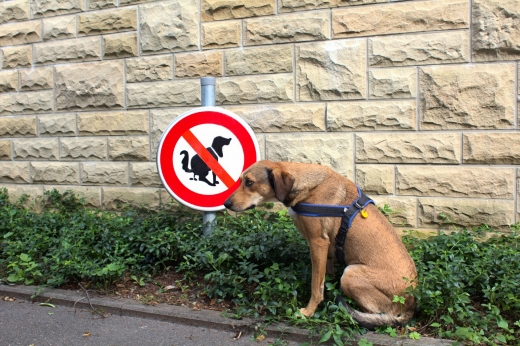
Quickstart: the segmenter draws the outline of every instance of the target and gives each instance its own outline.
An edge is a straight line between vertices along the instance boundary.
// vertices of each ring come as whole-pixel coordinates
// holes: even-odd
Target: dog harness
[[[348,206],[341,206],[303,203],[299,203],[290,208],[299,215],[313,217],[342,217],[340,228],[335,239],[335,255],[338,262],[344,265],[346,264],[344,259],[345,255],[343,249],[348,231],[356,215],[361,212],[361,216],[365,218],[369,217],[367,213],[364,209],[367,205],[371,203],[375,205],[375,202],[363,193],[359,187],[357,187],[358,193],[358,198]]]

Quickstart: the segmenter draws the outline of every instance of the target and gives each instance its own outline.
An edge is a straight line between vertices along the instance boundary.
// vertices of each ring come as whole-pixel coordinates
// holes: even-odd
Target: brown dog
[[[301,202],[316,204],[339,205],[349,206],[358,196],[356,184],[323,165],[283,162],[259,161],[243,172],[241,176],[241,185],[227,200],[224,205],[230,210],[238,212],[253,208],[262,202],[281,201],[289,208],[289,212],[297,228],[309,244],[312,266],[311,298],[307,306],[300,310],[303,315],[312,317],[318,305],[324,298],[324,288],[325,272],[331,273],[335,247],[335,238],[340,227],[341,217],[312,217],[298,215],[290,208]],[[406,323],[413,315],[416,306],[415,297],[404,293],[408,287],[415,287],[416,271],[415,265],[396,232],[389,222],[373,204],[369,204],[363,209],[365,218],[358,214],[354,218],[348,231],[344,248],[344,258],[347,265],[341,278],[341,286],[344,293],[355,301],[365,312],[360,312],[346,307],[357,322],[363,327],[372,328],[382,325],[401,325]],[[392,302],[395,296],[405,297],[405,303]]]

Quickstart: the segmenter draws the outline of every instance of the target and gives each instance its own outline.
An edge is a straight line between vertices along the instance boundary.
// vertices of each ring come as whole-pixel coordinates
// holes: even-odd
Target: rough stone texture
[[[174,109],[154,110],[150,110],[151,128],[151,144],[152,160],[155,161],[157,152],[158,145],[164,131],[173,120],[180,115],[185,112],[192,108],[172,108]]]
[[[472,40],[473,58],[478,61],[516,60],[520,59],[520,7],[517,0],[477,0],[472,2],[473,6],[472,11]]]
[[[123,137],[119,138],[108,138],[109,152],[109,159],[115,161],[149,161],[150,157],[149,138],[147,137]]]
[[[508,133],[465,133],[463,136],[463,153],[464,163],[471,164],[509,164],[513,165],[520,164],[520,132]]]
[[[17,71],[12,71],[8,70],[6,71],[0,71],[0,92],[8,92],[17,91],[19,86],[18,73]]]
[[[2,54],[2,68],[5,69],[26,67],[31,65],[32,59],[32,50],[31,46],[15,46],[13,47],[3,48],[0,50]]]
[[[366,87],[367,83],[366,70],[366,40],[356,39],[358,40],[346,40],[304,44],[296,46],[296,73],[297,101],[362,99],[366,97]]]
[[[514,79],[515,73],[513,64],[503,64],[483,65],[479,64],[467,66],[445,66],[420,69],[421,119],[421,129],[497,129],[514,127],[515,110]]]
[[[11,160],[12,157],[11,152],[12,154],[11,145],[11,141],[9,140],[0,140],[0,160]]]
[[[13,140],[14,152],[14,160],[58,160],[59,152],[58,138],[34,138],[32,139],[19,139]]]
[[[417,94],[417,70],[413,67],[404,67],[406,68],[374,69],[369,71],[369,98],[374,99],[403,98],[415,98]]]
[[[81,177],[82,185],[128,185],[128,163],[112,163],[104,162],[102,163],[81,163]]]
[[[201,44],[204,49],[208,49],[232,47],[238,47],[241,43],[241,21],[237,20],[233,21],[202,23],[202,35]]]
[[[107,140],[104,138],[83,138],[72,137],[68,138],[60,138],[61,148],[61,160],[79,160],[83,161],[102,160],[106,160],[107,156]]]
[[[445,30],[469,27],[468,0],[444,0],[440,1],[408,2],[398,3],[391,6],[367,7],[354,7],[342,10],[333,11],[332,22],[333,38],[338,38],[360,36],[383,35],[394,33],[400,33]]]
[[[43,40],[66,39],[76,37],[76,15],[70,15],[68,16],[61,16],[53,18],[48,18],[43,20]]]
[[[213,76],[223,76],[223,63],[222,52],[217,51],[215,52],[201,52],[180,54],[176,54],[174,58],[175,60],[175,76],[178,78],[187,78]]]
[[[148,111],[119,111],[117,112],[108,112],[82,113],[78,114],[78,127],[79,135],[126,135],[147,134],[149,129],[148,118]]]
[[[196,0],[174,0],[166,2],[161,2],[150,4],[140,6],[140,43],[143,54],[153,54],[168,51],[177,51],[196,50],[198,46],[199,36],[199,12]]]
[[[191,105],[200,105],[200,80],[177,80],[175,81],[169,81],[149,83],[136,83],[127,85],[127,107],[149,108],[158,107],[186,106]]]
[[[274,161],[286,161],[312,163],[318,163],[329,167],[348,178],[353,179],[353,167],[354,163],[353,150],[353,136],[350,134],[331,134],[324,136],[321,134],[297,134],[293,136],[279,135],[266,135],[266,159]]]
[[[388,195],[394,193],[394,166],[386,165],[356,165],[356,183],[365,194]]]
[[[2,162],[0,165],[0,183],[31,183],[30,171],[30,167],[28,162]],[[0,146],[1,149],[1,143]]]
[[[0,26],[0,46],[9,46],[13,45],[26,44],[35,42],[39,42],[42,40],[41,31],[41,21],[27,21],[29,22],[24,22],[9,24],[5,24]]]
[[[124,106],[124,87],[123,80],[124,68],[123,61],[113,61],[111,62],[104,62],[58,66],[55,68],[56,100],[58,110],[69,109],[121,108]]]
[[[62,14],[74,13],[81,12],[86,10],[85,1],[81,0],[31,0],[31,5],[33,17],[35,18],[51,16],[56,16]]]
[[[15,0],[13,1],[7,1],[0,3],[0,24],[13,21],[22,21],[30,19],[30,14],[29,1],[25,0]]]
[[[65,113],[67,114],[44,115],[38,117],[39,128],[39,132],[40,136],[76,136],[76,115],[73,113]]]
[[[44,187],[44,191],[50,191],[55,189],[62,194],[68,191],[74,194],[78,198],[84,200],[85,206],[95,208],[101,208],[101,187],[77,186],[60,186],[46,185]]]
[[[371,196],[379,207],[383,208],[386,203],[392,211],[388,215],[389,221],[396,227],[417,227],[417,220],[416,205],[417,203],[415,198],[392,197],[382,196]]]
[[[53,93],[52,89],[47,91],[28,92],[13,94],[0,94],[0,115],[40,113],[52,111],[54,107]]]
[[[43,190],[41,186],[35,185],[16,185],[11,184],[7,185],[2,186],[8,189],[9,201],[12,203],[19,203],[20,199],[25,195],[28,195],[29,197],[26,201],[22,203],[22,206],[37,211],[39,210],[39,203],[43,196]]]
[[[15,117],[0,117],[0,137],[27,137],[36,136],[36,120],[35,116],[17,116]]]
[[[28,90],[53,89],[53,67],[45,67],[43,68],[39,68],[28,70],[20,70],[20,84],[21,90]]]
[[[89,0],[88,3],[88,7],[90,10],[94,10],[110,8],[117,7],[117,0]]]
[[[201,15],[202,21],[224,20],[227,19],[244,18],[271,15],[275,13],[275,0],[202,0],[201,5]]]
[[[109,210],[116,210],[127,204],[133,207],[137,207],[144,206],[153,209],[158,208],[160,204],[160,199],[159,190],[156,188],[149,188],[143,187],[133,188],[111,187],[102,187],[103,195],[103,208]]]
[[[245,32],[244,45],[254,45],[293,42],[326,40],[330,38],[330,19],[329,12],[324,11],[318,12],[305,12],[280,16],[272,17],[248,19],[244,20],[244,28]]]
[[[396,172],[396,194],[400,195],[434,197],[432,196],[449,197],[486,198],[513,199],[513,194],[515,173],[513,168],[504,168],[474,167],[468,168],[458,167],[406,166],[398,166]]]
[[[397,100],[395,101],[365,101],[347,102],[329,103],[327,109],[327,127],[329,131],[362,131],[385,130],[412,130],[416,129],[416,100]]]
[[[157,170],[157,164],[154,162],[146,162],[141,163],[130,163],[130,182],[132,186],[163,186]]]
[[[78,36],[91,35],[95,35],[118,32],[137,30],[138,26],[137,21],[137,7],[130,7],[128,8],[113,9],[96,12],[90,12],[78,15]]]
[[[467,31],[451,31],[439,33],[404,35],[369,38],[369,66],[375,67],[417,65],[442,64],[461,62],[469,62],[469,49],[470,43]]]
[[[260,105],[250,106],[228,107],[228,109],[239,116],[248,123],[255,133],[284,132],[292,132],[325,131],[325,104],[306,104],[304,105],[294,104],[288,105]]]
[[[359,5],[369,4],[374,3],[380,3],[387,2],[387,0],[279,0],[279,12],[289,12],[307,10],[326,8],[333,8],[346,6]]]
[[[128,59],[126,61],[126,81],[129,83],[167,80],[171,80],[173,75],[173,62],[172,55],[165,55],[161,56],[156,56],[140,58]]]
[[[109,35],[103,37],[103,45],[104,59],[112,59],[128,57],[133,57],[138,55],[138,44],[137,33],[133,32],[128,33]]]
[[[159,189],[161,204],[161,206],[169,209],[170,210],[178,210],[181,205],[172,197],[166,189]]]
[[[293,101],[294,94],[293,81],[293,74],[280,74],[278,75],[268,75],[224,78],[217,80],[216,91],[216,100],[217,104],[233,104],[256,103],[286,102]]]
[[[33,183],[54,184],[71,184],[75,185],[79,184],[79,168],[77,163],[48,162],[31,162],[31,175]]]
[[[459,228],[464,227],[471,228],[480,226],[485,224],[496,230],[509,230],[509,226],[514,223],[514,201],[481,200],[437,198],[420,198],[418,208],[419,212],[418,219],[418,226],[423,227],[447,229],[448,228]],[[453,223],[448,225],[438,214],[444,213]]]
[[[87,37],[87,38],[53,41],[34,45],[34,60],[35,64],[53,64],[65,62],[90,61],[95,60],[100,60],[101,56],[100,37]]]
[[[258,48],[240,49],[227,50],[224,52],[226,64],[226,76],[237,75],[263,74],[293,72],[293,51],[292,46],[283,45],[285,46],[270,46]]]
[[[460,135],[455,133],[441,133],[403,134],[384,133],[372,134],[356,134],[356,162],[361,163],[418,163],[459,164],[461,157],[461,142]]]

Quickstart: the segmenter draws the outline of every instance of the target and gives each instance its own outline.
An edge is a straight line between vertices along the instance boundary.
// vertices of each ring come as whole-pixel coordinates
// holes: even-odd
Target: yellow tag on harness
[[[367,211],[363,209],[360,213],[363,218],[367,218],[368,216],[368,215]]]

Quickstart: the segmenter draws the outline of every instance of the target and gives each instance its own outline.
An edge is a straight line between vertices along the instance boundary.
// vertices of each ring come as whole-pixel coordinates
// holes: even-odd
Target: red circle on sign
[[[180,202],[190,207],[201,210],[207,211],[211,211],[223,209],[223,205],[226,199],[237,189],[240,184],[239,179],[230,187],[226,191],[216,194],[206,195],[195,192],[187,188],[179,179],[174,171],[173,153],[176,145],[185,132],[198,125],[207,124],[213,124],[225,127],[235,135],[239,141],[244,153],[244,163],[242,168],[242,172],[257,161],[259,157],[259,152],[257,144],[253,138],[252,133],[253,132],[244,127],[248,125],[232,113],[227,111],[212,107],[201,107],[203,108],[186,113],[173,121],[164,133],[161,139],[158,149],[157,161],[159,173],[164,184],[168,191]]]

